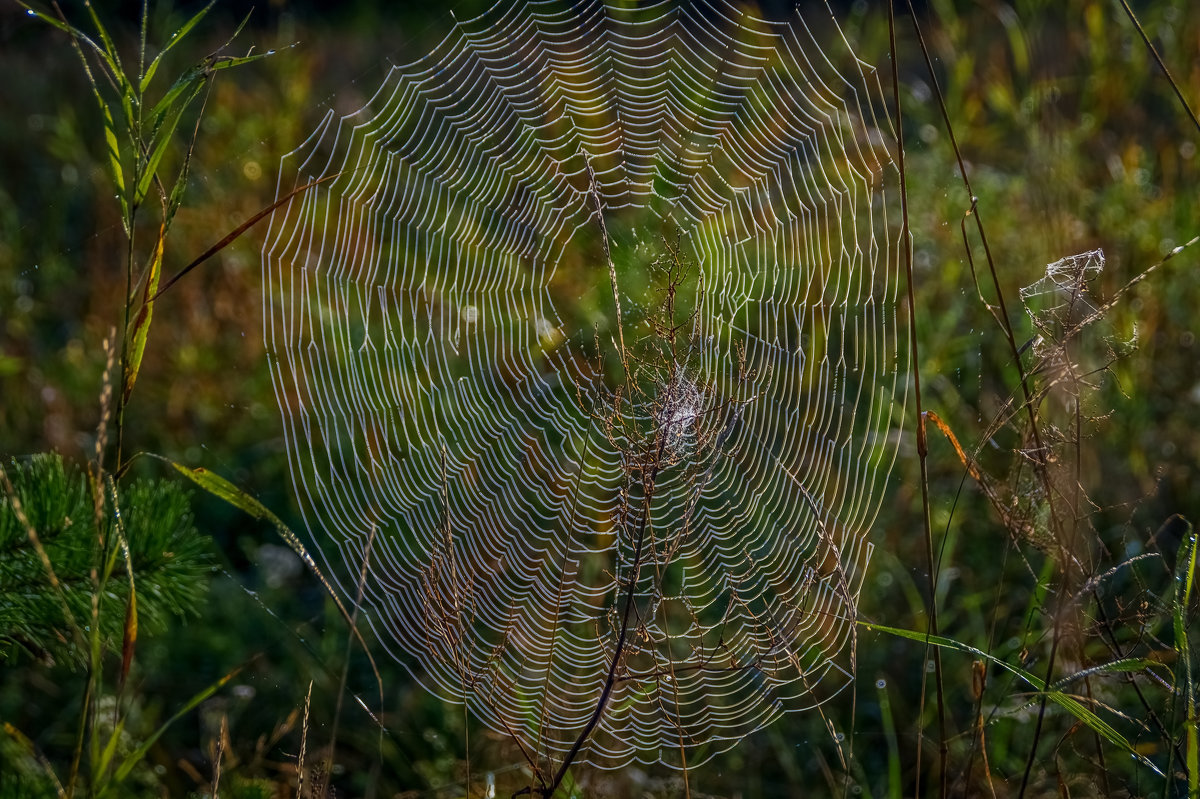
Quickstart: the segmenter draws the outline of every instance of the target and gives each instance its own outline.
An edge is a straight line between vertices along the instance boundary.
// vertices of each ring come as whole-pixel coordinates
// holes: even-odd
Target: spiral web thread
[[[827,9],[770,23],[716,0],[692,4],[523,3],[462,24],[424,59],[393,71],[361,111],[329,118],[284,163],[279,195],[315,178],[338,176],[297,196],[274,214],[264,252],[265,336],[295,484],[311,537],[333,571],[356,575],[373,538],[362,604],[379,637],[424,685],[516,739],[535,767],[550,767],[582,740],[577,759],[604,768],[640,761],[691,767],[787,711],[815,707],[852,679],[855,605],[871,546],[866,540],[895,451],[905,397],[907,332],[897,327],[897,175],[888,151],[894,140],[874,70],[856,59]]]

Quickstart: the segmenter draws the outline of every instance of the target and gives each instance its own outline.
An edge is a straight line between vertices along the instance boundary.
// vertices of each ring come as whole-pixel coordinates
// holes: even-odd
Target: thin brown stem
[[[909,333],[911,366],[914,384],[914,398],[917,422],[917,444],[922,502],[922,520],[926,553],[928,618],[927,631],[930,636],[939,636],[937,609],[937,563],[935,558],[930,507],[927,439],[921,392],[911,232],[909,221],[906,162],[902,112],[900,100],[894,6],[889,3],[889,36],[893,63],[892,76],[898,144],[898,162],[902,219],[901,244],[904,254],[907,285]],[[932,653],[934,665],[937,708],[939,727],[939,796],[946,797],[948,788],[948,742],[941,656],[940,649],[932,646],[927,641],[923,664]],[[918,735],[917,794],[919,790],[921,759],[919,755],[922,736]],[[922,665],[922,705],[924,697],[925,670]],[[909,10],[913,13],[910,1]]]
[[[1169,82],[1174,93],[1198,132],[1200,132],[1200,119],[1183,94],[1179,86],[1160,55],[1149,38],[1134,12],[1126,0],[1119,0],[1123,8],[1157,64]]]
[[[340,177],[343,173],[335,173],[309,182],[298,187],[255,214],[201,254],[167,281],[149,301],[156,300],[192,270],[201,265],[226,247],[263,219],[298,195],[316,186]]]

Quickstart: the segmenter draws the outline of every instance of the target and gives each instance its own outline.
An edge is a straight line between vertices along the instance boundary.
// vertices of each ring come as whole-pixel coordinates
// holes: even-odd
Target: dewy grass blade
[[[18,4],[39,19],[68,34],[82,64],[103,119],[105,140],[109,167],[122,213],[122,222],[127,235],[131,232],[130,221],[130,209],[126,189],[125,176],[120,146],[114,117],[84,52],[84,44],[100,58],[115,88],[124,95],[126,91],[121,88],[122,84],[128,86],[118,64],[106,50],[108,43],[103,47],[78,28],[67,22],[64,18],[56,17],[18,0]],[[127,123],[132,124],[132,108],[125,109]],[[123,107],[127,104],[123,96]]]
[[[1094,675],[1128,673],[1135,673],[1143,671],[1156,664],[1155,660],[1148,658],[1123,658],[1102,664],[1082,670],[1062,678],[1057,681],[1051,686],[1051,690],[1060,690],[1071,683]]]
[[[134,204],[139,205],[144,199],[157,174],[158,168],[165,154],[173,145],[173,136],[184,114],[203,90],[208,78],[206,74],[202,74],[186,87],[189,91],[176,96],[176,103],[165,110],[165,114],[156,120],[156,126],[152,130],[152,139],[147,157],[140,174],[134,197]]]
[[[132,87],[128,81],[115,44],[94,8],[91,2],[86,2],[85,6],[92,22],[96,29],[103,47],[96,48],[98,53],[105,61],[109,68],[112,78],[116,83],[124,102],[129,100],[133,94]],[[126,108],[128,113],[132,108]]]
[[[1198,558],[1198,549],[1195,539],[1194,529],[1189,523],[1178,556],[1176,571],[1175,599],[1173,610],[1174,639],[1177,656],[1174,684],[1176,698],[1185,701],[1185,738],[1186,766],[1189,798],[1200,796],[1200,747],[1193,668],[1188,630],[1187,616],[1193,592]]]
[[[907,630],[860,621],[857,623],[866,629],[932,645],[936,647],[960,651],[985,660],[1008,671],[1032,686],[1039,695],[1058,705],[1078,720],[1098,733],[1111,744],[1121,749],[1159,775],[1163,774],[1160,768],[1136,750],[1122,734],[1074,697],[1053,688],[1047,689],[1041,677],[970,645],[942,636],[933,636],[923,632]]]
[[[151,62],[139,82],[139,91],[143,93],[148,89],[165,55],[170,51],[192,31],[195,27],[209,12],[215,4],[215,0],[212,0],[175,32],[167,43]]]
[[[128,231],[129,204],[126,189],[124,168],[120,145],[117,135],[115,121],[98,88],[93,84],[93,89],[104,120],[105,139],[110,169],[122,211],[122,219]]]
[[[239,57],[211,55],[183,72],[151,109],[148,117],[151,131],[156,130],[180,97],[197,83],[202,83],[217,72],[257,61],[273,55],[274,51]]]
[[[17,4],[33,15],[56,28],[67,33],[77,45],[81,42],[88,46],[104,64],[114,87],[123,96],[123,104],[132,97],[132,88],[125,77],[114,45],[89,2],[86,6],[96,26],[101,39],[100,45],[80,29],[68,22],[61,16],[57,17],[29,5],[21,0],[16,0]],[[87,75],[92,79],[90,68]],[[131,112],[132,108],[128,106],[127,113]],[[92,82],[95,89],[96,84],[93,78]]]

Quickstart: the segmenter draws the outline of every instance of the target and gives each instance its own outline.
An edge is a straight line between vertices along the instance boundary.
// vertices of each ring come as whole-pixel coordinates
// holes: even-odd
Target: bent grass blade
[[[970,645],[942,636],[935,636],[922,632],[902,629],[863,621],[858,621],[859,625],[865,629],[888,634],[945,649],[949,649],[969,654],[993,664],[1011,673],[1027,683],[1040,695],[1058,705],[1072,716],[1093,730],[1111,744],[1124,751],[1159,776],[1164,776],[1163,771],[1145,756],[1138,752],[1122,734],[1076,698],[1052,686],[1048,689],[1041,677]],[[1151,662],[1141,659],[1129,658],[1113,662],[1097,669],[1111,673],[1143,671]]]

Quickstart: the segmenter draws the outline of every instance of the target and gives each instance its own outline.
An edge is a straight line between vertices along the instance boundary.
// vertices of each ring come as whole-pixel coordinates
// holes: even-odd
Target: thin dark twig
[[[1029,433],[1034,443],[1033,451],[1037,453],[1032,459],[1036,475],[1047,497],[1053,496],[1045,460],[1046,451],[1037,419],[1037,404],[1008,313],[1003,290],[974,192],[941,89],[912,2],[908,0],[908,9],[942,117],[957,161],[960,177],[969,196],[971,205],[968,214],[972,216],[983,248],[996,300],[998,314],[994,312],[1012,356],[1013,364],[1018,376],[1025,410],[1029,421]],[[1023,798],[1036,755],[1048,699],[1044,695],[1040,701],[1033,739],[1018,795]],[[1051,684],[1062,630],[1057,618],[1053,622],[1052,642],[1047,662],[1046,683]],[[1063,547],[1062,523],[1054,503],[1049,503],[1050,524],[1060,548]],[[1069,562],[1068,554],[1064,550],[1061,555],[1064,576]],[[969,246],[966,255],[971,258]]]
[[[616,675],[627,641],[632,608],[640,571],[646,531],[655,489],[655,482],[661,464],[666,441],[666,435],[659,435],[655,446],[656,451],[649,476],[643,483],[643,507],[634,541],[634,554],[630,569],[619,634],[602,691],[594,712],[563,760],[551,783],[540,791],[546,799],[552,797],[564,778],[570,766],[602,717],[613,689],[617,682]]]
[[[1200,132],[1200,120],[1183,94],[1179,86],[1155,47],[1149,38],[1140,22],[1126,0],[1119,0],[1123,8],[1159,67],[1167,79],[1180,103],[1198,132]]]
[[[316,186],[340,177],[344,173],[335,173],[315,180],[298,187],[252,216],[192,261],[163,285],[150,301],[156,300],[189,272],[201,265],[243,235],[244,233],[278,208],[290,201],[294,197]]]
[[[901,244],[904,254],[907,285],[911,369],[914,383],[914,398],[917,420],[917,445],[920,473],[923,526],[926,551],[928,590],[928,616],[927,633],[931,636],[939,635],[936,594],[937,568],[935,561],[930,509],[927,441],[921,393],[915,293],[907,189],[907,179],[903,130],[902,111],[900,100],[894,6],[889,3],[889,36],[893,64],[892,77],[898,145],[898,162],[902,219]],[[948,748],[941,654],[939,648],[932,647],[927,638],[924,662],[929,658],[931,648],[935,667],[935,679],[939,732],[939,796],[946,797],[948,787]],[[918,735],[917,790],[919,795],[920,769],[920,749],[922,736]],[[922,706],[924,698],[925,671],[922,667]]]
[[[911,0],[908,0],[908,9],[939,107],[957,163],[960,177],[970,200],[968,215],[974,218],[995,291],[998,311],[997,321],[1005,335],[1018,373],[1033,436],[1038,450],[1042,451],[1040,431],[1037,424],[1033,394],[1009,317],[1003,291],[978,206],[978,200],[973,191],[966,166],[933,65],[931,56],[918,22]],[[970,248],[966,252],[970,259]]]

